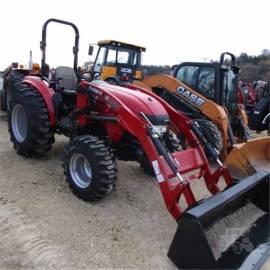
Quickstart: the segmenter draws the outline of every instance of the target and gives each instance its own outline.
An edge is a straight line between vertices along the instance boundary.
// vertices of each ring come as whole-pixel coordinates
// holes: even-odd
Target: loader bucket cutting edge
[[[249,141],[241,144],[235,144],[233,148],[230,152],[225,161],[225,163],[229,170],[232,177],[236,179],[240,179],[246,176],[252,175],[256,172],[260,170],[266,170],[270,172],[270,138],[268,135],[267,137],[255,139]]]
[[[262,260],[269,251],[270,247],[269,216],[269,191],[270,174],[266,171],[260,171],[253,175],[245,178],[238,183],[204,201],[200,204],[185,212],[179,221],[178,227],[168,253],[168,257],[173,261],[175,265],[181,269],[238,269],[243,265],[249,264],[254,266],[257,262]],[[244,269],[252,269],[251,265],[250,267]]]

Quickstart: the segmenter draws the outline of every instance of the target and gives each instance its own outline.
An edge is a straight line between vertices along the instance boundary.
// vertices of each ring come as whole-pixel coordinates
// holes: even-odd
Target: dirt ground
[[[107,268],[120,269],[175,269],[166,254],[176,228],[176,224],[166,210],[155,179],[145,175],[135,162],[119,162],[119,180],[117,184],[117,189],[102,201],[94,204],[84,202],[76,198],[71,192],[64,179],[61,160],[63,148],[67,141],[64,137],[57,137],[52,151],[42,158],[36,159],[26,159],[16,154],[11,145],[7,129],[6,114],[2,113],[0,117],[0,269],[17,269],[55,266],[56,268],[87,269]]]
[[[176,229],[176,224],[169,214],[165,207],[155,179],[145,175],[136,162],[118,162],[119,178],[117,185],[117,189],[102,201],[94,204],[86,203],[78,199],[72,194],[65,181],[61,164],[63,148],[67,141],[64,137],[57,137],[52,151],[42,158],[36,159],[26,159],[16,154],[9,140],[5,113],[0,113],[0,269],[124,269],[176,269],[167,257],[167,251]],[[267,265],[263,270],[270,269],[270,264]]]

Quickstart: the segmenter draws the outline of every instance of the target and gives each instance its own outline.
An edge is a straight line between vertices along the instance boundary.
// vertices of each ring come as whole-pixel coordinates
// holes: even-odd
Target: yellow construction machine
[[[98,42],[98,51],[95,57],[95,59],[92,65],[90,65],[89,70],[91,77],[98,75],[100,79],[105,81],[111,84],[117,85],[129,82],[134,79],[139,80],[143,80],[143,73],[141,65],[141,53],[145,51],[144,47],[139,46],[115,40],[103,40]],[[93,56],[94,47],[93,45],[90,45],[88,54]]]

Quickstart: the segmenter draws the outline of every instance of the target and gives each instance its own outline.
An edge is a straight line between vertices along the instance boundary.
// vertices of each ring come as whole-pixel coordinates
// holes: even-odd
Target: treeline
[[[143,65],[142,68],[147,76],[153,75],[156,74],[170,74],[171,70],[172,67],[168,65]]]
[[[264,49],[260,55],[256,56],[250,56],[246,53],[241,53],[239,57],[237,57],[237,63],[238,65],[241,69],[240,77],[243,79],[252,80],[257,79],[261,79],[266,81],[270,81],[270,50]]]
[[[243,79],[252,81],[255,79],[261,79],[266,81],[270,81],[270,50],[266,49],[264,49],[261,54],[257,56],[253,56],[249,55],[246,53],[242,53],[237,57],[237,61],[236,61],[241,70],[240,74],[240,78]],[[149,75],[158,74],[169,74],[171,70],[172,67],[168,65],[145,65],[144,64],[143,69],[148,77]]]

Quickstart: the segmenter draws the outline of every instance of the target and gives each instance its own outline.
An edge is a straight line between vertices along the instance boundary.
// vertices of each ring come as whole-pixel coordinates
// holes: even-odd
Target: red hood
[[[97,83],[93,82],[92,84],[100,88],[108,91],[119,100],[126,106],[130,109],[138,113],[142,112],[149,116],[168,116],[167,112],[161,104],[154,98],[136,90],[128,89],[127,88],[118,86],[112,85],[105,83],[104,84],[99,82]]]

